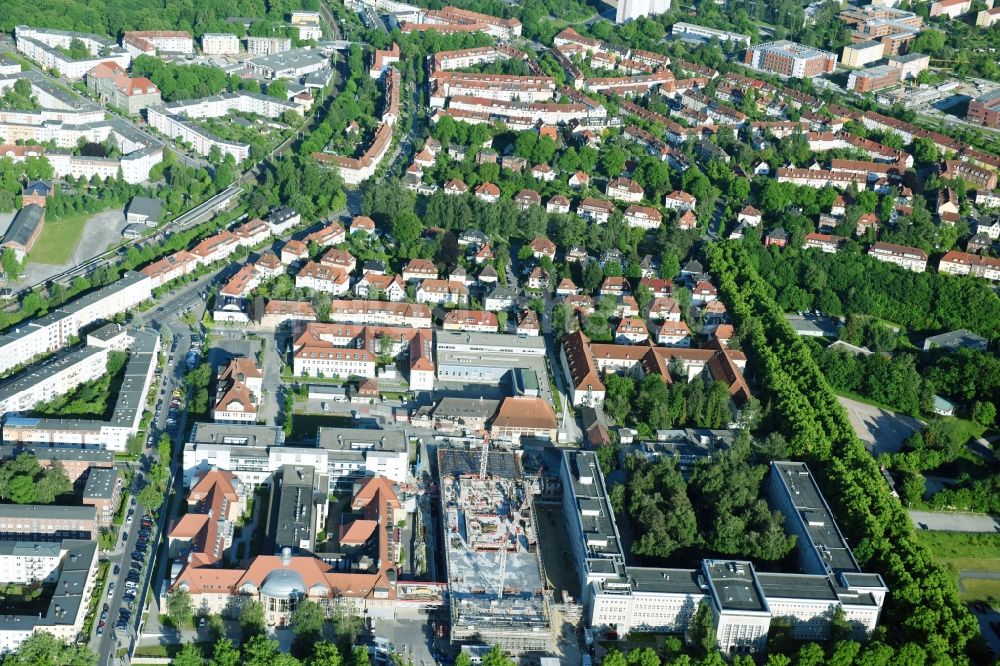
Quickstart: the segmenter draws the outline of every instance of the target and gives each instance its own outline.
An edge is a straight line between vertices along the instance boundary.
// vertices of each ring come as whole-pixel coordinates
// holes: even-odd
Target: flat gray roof
[[[545,347],[545,339],[541,336],[521,336],[502,333],[464,332],[437,330],[435,334],[437,350],[450,350],[456,347],[473,346],[492,353],[508,353],[512,354],[521,353],[544,353]]]
[[[821,560],[833,571],[859,572],[859,567],[837,525],[834,517],[811,473],[805,463],[773,461],[771,474],[777,474],[782,488],[796,510],[797,514],[784,516],[789,521],[798,521],[811,541],[810,547],[817,551]]]
[[[74,447],[68,446],[51,446],[43,444],[6,445],[0,446],[0,459],[6,460],[15,457],[23,452],[29,453],[41,460],[75,461],[92,463],[113,464],[115,455],[112,451],[96,449],[85,449],[78,446]]]
[[[117,469],[113,468],[92,468],[89,472],[82,496],[85,499],[94,499],[111,500],[114,496],[116,488],[118,484],[118,474]]]
[[[61,551],[61,544],[53,542],[27,541],[0,541],[0,555],[22,557],[38,557],[42,556],[57,557]]]
[[[403,431],[350,428],[327,427],[320,427],[317,431],[317,442],[319,447],[332,451],[350,452],[377,451],[402,452],[407,450],[405,438]]]
[[[271,536],[274,552],[279,552],[286,547],[292,548],[295,553],[300,542],[311,538],[314,478],[315,472],[311,465],[283,465],[274,485],[274,494],[276,498],[272,512],[274,516],[271,523]]]
[[[320,51],[309,48],[300,48],[283,52],[259,56],[249,60],[256,66],[269,68],[275,70],[306,67],[323,62],[329,63],[330,59]]]
[[[240,446],[250,449],[263,448],[281,445],[285,439],[282,429],[276,426],[205,423],[196,423],[190,435],[190,442],[194,444],[210,444]]]
[[[757,579],[767,598],[782,598],[826,600],[835,601],[837,596],[829,577],[825,575],[819,575],[757,572]]]
[[[495,415],[500,403],[497,399],[445,397],[440,400],[434,408],[432,412],[435,418],[457,419],[464,418],[477,418],[488,419]]]
[[[758,589],[751,563],[742,561],[720,560],[704,560],[703,569],[718,606],[723,610],[758,612],[769,612],[766,601]]]
[[[65,539],[57,544],[50,544],[65,552],[60,562],[59,574],[54,593],[44,616],[34,615],[0,615],[0,630],[15,631],[29,631],[34,627],[40,627],[60,625],[73,625],[80,611],[80,605],[86,601],[83,596],[88,580],[90,568],[95,559],[98,544],[94,541]]]
[[[700,595],[707,594],[707,590],[702,587],[706,582],[698,569],[681,569],[642,567],[627,567],[628,576],[633,592],[650,592]]]
[[[0,504],[0,518],[29,519],[33,518],[48,519],[62,519],[78,521],[94,520],[96,516],[96,508],[92,506],[71,506],[28,504],[21,505],[15,504]]]
[[[32,365],[26,370],[0,385],[0,400],[7,400],[31,388],[48,381],[54,376],[70,367],[77,365],[96,355],[107,353],[106,349],[86,346],[65,352],[59,353],[40,364]]]

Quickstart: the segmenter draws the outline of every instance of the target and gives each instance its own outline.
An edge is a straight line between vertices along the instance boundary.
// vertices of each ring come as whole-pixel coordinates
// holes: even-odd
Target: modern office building
[[[785,516],[786,529],[797,536],[798,573],[759,573],[751,562],[736,560],[704,560],[695,568],[653,568],[628,565],[599,464],[593,452],[564,451],[562,463],[563,507],[568,519],[572,552],[579,572],[584,604],[590,626],[626,633],[634,631],[682,633],[701,604],[708,604],[714,615],[718,648],[730,654],[756,652],[764,648],[771,619],[781,617],[791,621],[791,635],[802,640],[822,640],[828,637],[834,609],[841,608],[859,636],[874,630],[888,591],[879,575],[862,573],[805,463],[774,462],[769,473],[768,492],[771,505]]]
[[[747,49],[744,61],[747,65],[760,70],[788,77],[809,78],[834,71],[837,61],[837,56],[831,53],[785,40],[754,45]]]

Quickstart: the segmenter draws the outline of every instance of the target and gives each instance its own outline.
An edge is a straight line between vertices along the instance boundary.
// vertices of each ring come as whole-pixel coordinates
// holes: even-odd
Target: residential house
[[[760,211],[748,204],[737,216],[737,222],[741,224],[746,224],[753,227],[759,227],[762,222],[762,215]]]
[[[496,284],[498,281],[499,277],[495,268],[491,265],[485,265],[477,277],[477,281],[483,285]]]
[[[691,333],[686,323],[682,321],[666,320],[656,329],[656,342],[661,345],[676,347],[691,347]]]
[[[353,272],[356,267],[356,259],[348,251],[337,248],[331,248],[323,254],[320,260],[321,264],[335,267],[347,273]]]
[[[603,297],[608,296],[623,297],[631,291],[628,283],[624,277],[612,276],[607,276],[601,283],[598,289],[598,295]]]
[[[393,276],[370,272],[365,272],[363,276],[354,284],[354,294],[360,298],[376,300],[383,298],[391,302],[400,302],[406,299],[405,286],[401,277],[397,275]]]
[[[786,247],[789,241],[790,236],[782,227],[778,227],[764,235],[764,246],[775,246],[781,248]]]
[[[436,266],[432,261],[425,259],[411,259],[402,272],[402,278],[404,282],[414,282],[429,279],[434,279],[438,278],[438,272]]]
[[[484,300],[484,309],[495,312],[511,309],[517,303],[521,296],[521,292],[517,288],[506,287],[499,285],[495,285],[492,290],[488,293]]]
[[[295,288],[306,288],[334,295],[341,295],[349,292],[350,282],[349,274],[337,267],[308,261],[296,275],[295,280]]]
[[[530,273],[527,283],[528,289],[539,290],[545,290],[548,286],[549,276],[547,272],[539,266],[536,266]]]
[[[665,196],[664,205],[668,210],[688,211],[693,210],[697,204],[696,198],[690,194],[686,192],[676,190]]]
[[[843,246],[845,239],[841,237],[826,234],[810,233],[805,235],[803,248],[813,248],[829,253],[836,253]]]
[[[633,228],[639,228],[647,230],[655,230],[662,224],[662,214],[654,208],[636,205],[630,205],[625,212],[624,217],[629,226]]]
[[[564,278],[558,284],[555,291],[556,296],[562,297],[579,294],[579,289],[572,280],[568,278]]]
[[[309,259],[309,254],[307,245],[303,242],[299,240],[292,239],[285,243],[281,250],[281,262],[286,265],[292,264],[298,261]]]
[[[448,181],[444,186],[443,190],[446,195],[461,195],[468,192],[468,186],[460,179],[456,178]]]
[[[491,203],[496,201],[501,197],[501,192],[498,186],[489,182],[487,182],[480,185],[475,188],[475,196],[480,200]]]
[[[928,258],[925,252],[917,248],[890,243],[876,242],[870,248],[868,254],[874,258],[884,262],[892,263],[912,271],[920,273],[925,272]]]
[[[556,247],[553,242],[546,238],[540,237],[535,237],[529,244],[534,258],[539,259],[546,257],[551,260],[555,261],[556,251]]]
[[[547,164],[538,164],[531,168],[530,173],[535,179],[547,182],[551,182],[555,180],[556,176],[556,172]]]
[[[422,281],[416,292],[416,299],[418,303],[430,303],[444,305],[463,305],[467,303],[468,297],[468,289],[464,283],[437,279],[429,279]]]
[[[350,224],[350,234],[361,233],[371,235],[375,233],[376,229],[375,222],[370,217],[364,216],[358,216],[353,218]]]
[[[692,210],[686,210],[677,218],[676,223],[677,227],[682,230],[688,230],[695,229],[698,225],[697,217]]]
[[[588,197],[582,200],[577,206],[576,212],[578,216],[599,224],[606,223],[614,211],[614,205],[608,201],[604,201]]]
[[[532,207],[541,205],[541,196],[537,191],[525,188],[519,191],[514,198],[514,202],[520,210],[526,210]]]
[[[553,213],[565,214],[570,212],[570,202],[568,198],[558,194],[551,197],[546,204],[546,212]]]
[[[699,305],[718,299],[718,291],[712,284],[706,281],[699,281],[691,291],[691,298],[692,304]]]
[[[488,242],[479,248],[474,254],[474,262],[477,264],[482,264],[488,261],[492,261],[495,257],[495,256]]]
[[[516,320],[515,331],[516,335],[523,336],[536,337],[540,335],[541,331],[541,325],[537,314],[534,310],[526,309],[521,311]]]
[[[568,182],[569,186],[575,189],[586,187],[589,185],[590,179],[589,175],[581,171],[577,171],[570,177]]]
[[[470,332],[497,333],[499,326],[498,316],[493,312],[459,309],[448,311],[444,319],[442,327],[444,330]]]
[[[656,297],[650,305],[649,314],[649,318],[658,321],[664,321],[681,322],[681,310],[677,301],[670,297]]]
[[[634,181],[623,177],[619,177],[608,182],[605,193],[610,198],[631,203],[637,203],[641,201],[644,195],[643,188]]]
[[[635,344],[645,342],[649,337],[647,328],[645,323],[641,318],[635,317],[623,317],[615,330],[615,342],[621,344]]]

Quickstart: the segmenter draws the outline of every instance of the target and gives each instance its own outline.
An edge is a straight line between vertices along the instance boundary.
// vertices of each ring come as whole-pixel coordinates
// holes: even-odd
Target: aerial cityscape
[[[978,0],[447,0],[2,0],[0,17],[0,666],[433,666],[824,666],[1000,665],[1000,8]]]

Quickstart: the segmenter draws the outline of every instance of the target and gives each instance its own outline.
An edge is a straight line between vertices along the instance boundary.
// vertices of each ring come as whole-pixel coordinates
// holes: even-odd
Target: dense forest
[[[198,36],[206,32],[242,32],[242,25],[225,22],[228,17],[257,17],[281,20],[294,9],[319,10],[319,0],[50,0],[40,3],[29,0],[4,0],[0,5],[0,30],[11,33],[15,26],[22,24],[57,29],[101,34],[118,39],[125,30],[186,30]]]

